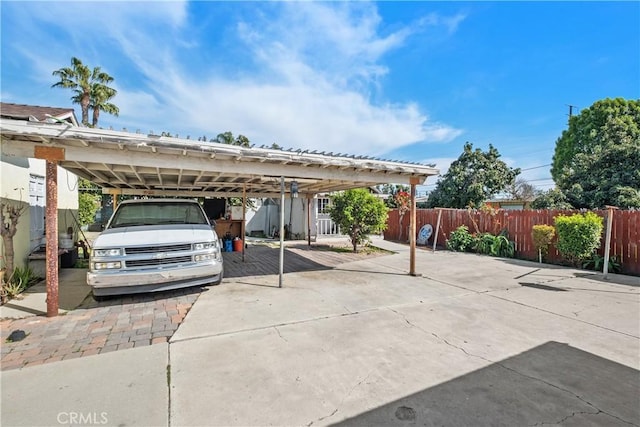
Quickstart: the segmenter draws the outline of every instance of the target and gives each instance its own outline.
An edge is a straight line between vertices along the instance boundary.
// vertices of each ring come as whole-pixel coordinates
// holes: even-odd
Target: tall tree
[[[373,195],[365,188],[348,190],[334,195],[332,199],[332,204],[330,208],[330,216],[333,221],[340,226],[342,231],[349,235],[355,253],[357,250],[357,245],[362,243],[367,239],[368,235],[381,232],[387,227],[387,220],[388,210],[383,201]]]
[[[215,142],[220,143],[232,145],[234,141],[234,137],[232,132],[228,131],[227,132],[221,133],[216,136],[215,141]]]
[[[113,115],[117,117],[119,114],[119,108],[114,104],[109,102],[118,92],[114,89],[98,83],[94,83],[92,87],[90,108],[94,109],[93,110],[92,126],[97,128],[100,111]]]
[[[497,149],[490,145],[488,151],[484,152],[480,149],[473,150],[472,143],[466,142],[461,156],[451,164],[447,173],[438,180],[436,187],[429,195],[427,206],[431,208],[435,207],[464,208],[471,206],[479,207],[485,201],[514,183],[515,178],[520,172],[519,168],[512,169],[500,159],[500,155]]]
[[[242,146],[247,148],[251,146],[250,141],[247,137],[241,134],[236,137],[234,137],[232,132],[228,131],[223,133],[218,134],[216,138],[213,142],[215,142],[232,145]]]
[[[535,199],[539,194],[535,187],[524,179],[519,177],[515,179],[514,183],[507,186],[505,192],[512,198],[516,200],[531,201]]]
[[[570,119],[569,126],[557,140],[551,173],[556,185],[572,205],[578,208],[599,208],[609,204],[625,208],[640,207],[640,100],[627,100],[618,98],[600,100]]]
[[[118,114],[118,109],[114,105],[107,102],[116,95],[116,90],[106,85],[112,83],[114,79],[99,67],[94,67],[92,70],[76,57],[71,57],[71,67],[66,67],[53,71],[52,75],[57,77],[61,80],[51,86],[72,89],[75,94],[71,97],[72,103],[77,103],[81,106],[82,114],[82,122],[85,126],[89,126],[89,108],[94,108],[93,126],[97,125],[99,111],[104,111],[113,114]]]

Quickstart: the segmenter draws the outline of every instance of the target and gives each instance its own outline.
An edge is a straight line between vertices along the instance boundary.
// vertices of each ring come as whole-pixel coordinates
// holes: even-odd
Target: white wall
[[[280,198],[273,198],[275,204],[265,203],[265,200],[257,210],[252,218],[247,220],[246,230],[249,234],[253,231],[263,231],[267,236],[271,236],[274,227],[279,231],[280,217]],[[308,234],[307,219],[307,199],[303,197],[292,199],[286,197],[284,206],[285,222],[287,226],[291,225],[292,238],[306,239]],[[315,235],[316,211],[315,199],[312,199],[310,204],[311,214],[311,226],[312,230],[311,235]]]
[[[30,175],[46,176],[46,162],[41,159],[32,159],[1,156],[0,161],[0,197],[10,202],[24,206],[25,210],[18,223],[18,230],[13,239],[14,247],[14,266],[22,266],[26,265],[28,255],[32,249],[30,239],[30,225],[31,219],[29,205],[29,185]],[[59,233],[66,233],[67,227],[71,226],[77,231],[73,215],[77,216],[78,205],[77,176],[59,167],[58,168],[58,227]],[[0,244],[0,254],[4,255],[4,245]]]

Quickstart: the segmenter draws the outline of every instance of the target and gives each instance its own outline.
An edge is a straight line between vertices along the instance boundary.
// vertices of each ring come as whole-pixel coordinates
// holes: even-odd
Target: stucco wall
[[[1,156],[0,161],[0,197],[10,203],[19,204],[26,208],[18,223],[18,230],[13,239],[14,247],[14,266],[25,266],[33,244],[30,240],[30,231],[31,215],[29,207],[29,187],[30,175],[46,176],[46,161],[39,159],[31,159]],[[71,226],[77,230],[73,216],[77,216],[78,205],[77,176],[58,167],[58,227],[59,233],[66,233],[67,227]],[[4,258],[4,245],[0,243],[0,253]]]
[[[271,236],[273,228],[279,229],[280,219],[280,198],[274,198],[273,201],[277,204],[263,204],[257,211],[251,220],[247,221],[246,229],[248,234],[252,231],[263,231],[266,235]],[[291,231],[298,239],[305,239],[308,233],[307,220],[307,199],[303,197],[293,199],[287,198],[285,200],[285,226],[291,224]],[[316,210],[315,199],[310,202],[311,215],[312,237],[315,231]],[[293,200],[293,209],[291,209],[292,201]]]

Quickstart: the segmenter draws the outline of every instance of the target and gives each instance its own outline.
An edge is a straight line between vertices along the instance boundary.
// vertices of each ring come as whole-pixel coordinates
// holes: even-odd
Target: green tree
[[[573,207],[567,200],[565,196],[562,192],[557,189],[550,189],[540,193],[531,204],[531,209],[573,209]]]
[[[115,110],[117,116],[117,107],[107,102],[116,95],[116,90],[107,86],[107,84],[112,83],[114,79],[99,67],[94,67],[92,70],[76,57],[71,57],[71,67],[64,67],[57,70],[53,71],[52,75],[57,77],[61,80],[51,86],[72,89],[76,95],[71,97],[72,102],[80,104],[82,112],[82,122],[85,126],[89,126],[89,110],[93,104],[94,112],[94,126],[96,126],[100,110],[113,114]],[[98,112],[96,115],[96,107]]]
[[[102,198],[101,193],[101,187],[84,178],[79,178],[78,183],[78,201],[79,205],[78,210],[78,219],[81,224],[85,225],[93,223],[96,213],[100,207]]]
[[[357,248],[358,244],[362,244],[370,234],[379,233],[385,229],[387,225],[387,208],[382,200],[374,196],[366,189],[352,189],[334,195],[332,199],[332,204],[330,208],[330,216],[333,221],[340,226],[342,230],[347,232],[350,237],[354,252],[357,252]]]
[[[535,199],[539,195],[539,191],[531,184],[522,178],[518,177],[513,183],[506,186],[505,191],[509,196],[515,200],[531,201]]]
[[[118,92],[114,89],[98,83],[94,83],[92,86],[90,107],[93,111],[92,124],[93,127],[97,127],[100,113],[100,110],[117,117],[119,114],[119,108],[113,103],[109,102]]]
[[[600,208],[606,205],[612,205],[624,208],[640,208],[640,100],[627,100],[618,98],[600,100],[570,119],[569,126],[556,142],[551,173],[557,186],[571,204],[578,208]]]
[[[429,195],[427,206],[431,208],[438,207],[458,208],[477,207],[487,200],[513,183],[520,170],[508,167],[500,158],[499,151],[490,144],[488,151],[484,152],[480,149],[473,150],[472,143],[466,142],[461,156],[451,164],[447,173],[438,180],[436,187]]]
[[[101,200],[100,196],[87,192],[82,191],[78,193],[78,200],[79,204],[78,209],[78,219],[81,225],[87,225],[93,223],[96,213],[99,208],[100,200]]]

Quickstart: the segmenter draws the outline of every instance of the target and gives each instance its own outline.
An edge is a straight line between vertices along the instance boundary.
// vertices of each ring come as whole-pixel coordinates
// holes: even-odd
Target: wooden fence
[[[437,241],[438,247],[443,247],[451,232],[461,225],[466,225],[472,233],[478,232],[490,232],[496,234],[506,228],[510,240],[515,240],[516,258],[536,260],[538,256],[532,240],[532,226],[539,224],[554,225],[554,218],[559,215],[571,215],[579,211],[547,210],[500,210],[494,215],[478,211],[456,210],[442,210],[441,221]],[[626,274],[640,275],[640,211],[615,210],[613,215],[610,254],[617,256],[622,265],[622,272]],[[384,234],[385,240],[408,241],[410,214],[406,213],[399,224],[398,209],[389,211],[388,227]],[[438,209],[420,209],[416,211],[417,231],[425,224],[431,224],[435,235],[438,215]],[[563,260],[556,248],[554,240],[546,258],[552,263],[557,263]],[[598,254],[604,255],[605,235],[604,231]],[[594,211],[604,218],[606,228],[607,210]],[[429,245],[433,244],[434,235],[429,240]]]

